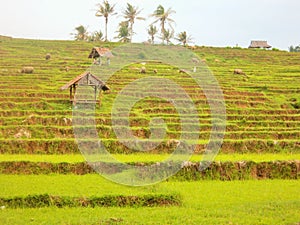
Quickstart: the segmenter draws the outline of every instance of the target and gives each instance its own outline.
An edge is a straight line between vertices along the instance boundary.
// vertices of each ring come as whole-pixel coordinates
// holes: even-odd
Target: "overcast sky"
[[[183,31],[187,31],[194,39],[195,44],[199,45],[216,46],[233,46],[237,45],[247,48],[251,40],[266,40],[274,47],[286,50],[289,45],[300,45],[300,31],[299,27],[300,15],[300,0],[294,0],[186,0],[161,0],[157,1],[151,0],[110,0],[111,3],[117,3],[116,9],[119,14],[125,7],[127,2],[136,5],[143,9],[141,16],[147,17],[156,9],[159,4],[163,5],[166,9],[170,7],[177,12],[172,16],[176,23],[175,29],[176,33]],[[89,31],[101,30],[104,31],[104,19],[100,17],[95,17],[96,4],[103,2],[101,0],[0,0],[0,34],[10,36],[23,38],[46,39],[72,39],[70,33],[74,32],[75,27],[81,25],[87,26]],[[145,21],[137,21],[134,28],[136,33],[133,40],[136,42],[146,41],[148,39],[146,30],[148,25],[153,22],[153,18],[150,18]],[[119,22],[122,20],[122,16],[113,16],[109,22],[109,39],[112,40],[116,35],[115,31]]]

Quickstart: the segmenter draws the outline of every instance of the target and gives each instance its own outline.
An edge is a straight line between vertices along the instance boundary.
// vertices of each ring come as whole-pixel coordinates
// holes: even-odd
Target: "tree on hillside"
[[[150,35],[151,44],[154,44],[155,35],[156,35],[158,31],[156,27],[156,25],[155,27],[152,23],[152,26],[151,24],[148,30],[147,29],[148,33],[149,37]]]
[[[185,46],[190,43],[192,42],[192,37],[187,35],[186,31],[182,32],[177,35],[176,41],[177,40],[183,44]]]
[[[140,8],[132,6],[131,4],[127,3],[127,7],[123,13],[123,16],[125,19],[129,24],[130,42],[132,42],[132,38],[134,33],[133,30],[133,26],[135,22],[135,20],[145,20],[145,18],[137,16],[143,11],[138,9]]]
[[[159,5],[156,10],[155,10],[153,14],[150,15],[150,16],[155,18],[156,20],[151,24],[154,24],[160,22],[161,30],[161,35],[163,38],[163,44],[165,40],[164,38],[166,29],[166,23],[171,27],[172,31],[174,30],[172,26],[173,22],[174,23],[176,22],[174,20],[170,18],[171,14],[176,13],[175,11],[170,8],[166,11],[162,5]]]
[[[75,28],[76,32],[77,33],[73,33],[70,35],[74,35],[74,39],[78,41],[84,41],[88,39],[88,33],[87,28],[82,25],[79,26]]]
[[[104,4],[99,4],[97,5],[98,7],[96,14],[97,17],[104,17],[105,19],[105,41],[108,41],[107,35],[107,31],[108,21],[109,16],[113,16],[117,14],[116,12],[115,14],[115,4],[111,6],[107,0],[104,0],[103,3]]]
[[[119,42],[126,43],[130,42],[130,30],[128,21],[124,21],[119,24],[119,28],[117,32],[118,34],[115,38],[119,40]]]
[[[174,31],[169,29],[168,29],[164,31],[164,34],[159,38],[163,40],[163,41],[166,40],[168,46],[171,42],[171,39],[174,38]]]
[[[290,46],[289,48],[289,52],[300,52],[300,44],[299,46],[295,46],[294,48],[294,46]]]
[[[103,41],[103,39],[104,35],[103,35],[102,31],[96,31],[89,36],[89,41],[94,42],[99,42]]]

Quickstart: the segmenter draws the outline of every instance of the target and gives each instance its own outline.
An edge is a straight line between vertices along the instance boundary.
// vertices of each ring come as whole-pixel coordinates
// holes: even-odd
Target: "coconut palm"
[[[98,31],[94,32],[93,37],[94,35],[94,41],[103,41],[103,35],[102,31]]]
[[[87,40],[88,36],[87,28],[82,25],[79,26],[75,28],[75,29],[77,33],[74,34],[73,32],[71,35],[74,35],[75,40],[80,41]]]
[[[103,3],[104,4],[97,4],[98,8],[96,12],[96,16],[99,17],[104,17],[105,19],[105,41],[108,41],[107,34],[107,30],[108,20],[109,16],[113,16],[117,14],[117,13],[113,12],[115,11],[115,4],[111,6],[107,0],[104,0]]]
[[[153,14],[149,15],[155,18],[157,19],[151,24],[154,24],[158,22],[160,22],[161,30],[161,34],[164,38],[166,29],[165,28],[167,22],[173,31],[174,30],[171,24],[176,22],[174,20],[170,18],[171,14],[176,13],[175,11],[170,8],[166,11],[162,5],[159,5],[156,10],[155,10]],[[162,39],[164,44],[165,39]]]
[[[295,46],[294,48],[294,46],[290,46],[289,49],[290,52],[300,52],[300,44],[299,46]]]
[[[168,46],[171,42],[171,39],[174,38],[174,31],[169,29],[168,29],[164,31],[164,34],[160,37],[163,41],[166,40]]]
[[[127,7],[123,13],[123,16],[128,23],[129,23],[130,41],[131,42],[132,42],[133,32],[133,26],[135,22],[136,18],[138,20],[144,20],[146,19],[142,17],[138,17],[142,10],[138,10],[140,9],[137,7],[132,6],[131,4],[127,3]]]
[[[128,21],[124,21],[119,24],[119,28],[117,32],[118,34],[119,35],[115,37],[115,39],[119,39],[119,42],[126,43],[130,42],[130,30]]]
[[[103,41],[103,35],[102,31],[95,31],[94,34],[93,32],[89,38],[89,41],[95,42],[98,41]]]
[[[183,44],[185,46],[189,43],[191,43],[192,39],[192,37],[191,36],[187,36],[187,35],[186,31],[182,32],[177,35],[176,41],[177,40]]]
[[[157,26],[151,25],[150,26],[148,30],[148,33],[151,39],[150,39],[152,44],[154,44],[154,40],[155,36],[156,35],[158,31],[156,27]]]

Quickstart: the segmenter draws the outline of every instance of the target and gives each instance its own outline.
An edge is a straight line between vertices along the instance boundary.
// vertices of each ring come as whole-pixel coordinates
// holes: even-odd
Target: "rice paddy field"
[[[119,142],[112,128],[111,112],[114,101],[120,91],[134,80],[150,76],[167,78],[175,82],[187,92],[195,104],[200,122],[200,139],[195,141],[195,151],[187,166],[183,166],[177,174],[158,184],[141,187],[133,187],[112,183],[93,171],[81,154],[74,136],[72,121],[73,108],[69,100],[69,90],[61,91],[60,87],[84,72],[91,66],[92,60],[88,56],[92,48],[96,45],[113,49],[120,45],[116,43],[90,43],[70,41],[49,41],[18,39],[0,39],[0,224],[291,224],[295,225],[300,223],[300,69],[300,54],[281,51],[271,51],[235,48],[194,47],[190,49],[206,64],[219,83],[224,95],[227,116],[225,137],[219,153],[210,167],[203,171],[197,171],[198,166],[209,140],[212,124],[209,105],[205,96],[194,81],[186,73],[180,73],[178,68],[158,62],[133,63],[120,70],[106,82],[111,90],[101,94],[101,105],[96,108],[95,114],[96,128],[103,144],[116,159],[129,164],[154,164],[167,158],[174,150],[174,146],[181,133],[181,124],[175,107],[170,102],[150,97],[136,103],[130,114],[130,124],[132,132],[137,138],[146,139],[152,134],[149,125],[151,118],[158,117],[164,118],[166,125],[166,138],[156,148],[148,152],[135,152]],[[20,73],[24,66],[35,67],[32,74]],[[242,69],[246,75],[233,74],[234,69]],[[148,73],[140,74],[141,67],[146,67]],[[51,54],[51,60],[44,59],[47,53]]]

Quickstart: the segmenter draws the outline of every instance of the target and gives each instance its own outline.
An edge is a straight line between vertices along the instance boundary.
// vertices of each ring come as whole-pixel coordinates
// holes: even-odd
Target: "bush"
[[[145,59],[146,58],[146,54],[143,52],[142,52],[138,54],[138,58],[141,59]]]
[[[142,177],[149,174],[149,170],[153,170],[158,171],[152,175],[162,176],[170,166],[177,167],[178,173],[169,179],[177,181],[208,180],[231,180],[264,179],[298,179],[300,175],[300,171],[296,168],[300,168],[300,161],[287,161],[265,162],[259,162],[259,163],[248,161],[243,161],[239,162],[213,162],[205,171],[199,171],[199,163],[193,163],[191,162],[181,166],[175,163],[174,164],[164,163],[157,164],[148,162],[142,165],[152,165],[152,167],[141,167],[139,174]],[[83,162],[79,163],[52,163],[18,162],[0,162],[0,174],[50,174],[54,173],[59,174],[75,174],[80,175],[96,173],[91,167],[100,170],[104,173],[112,175],[123,171],[127,167],[122,165],[111,163],[97,162],[88,164]],[[139,166],[141,164],[132,162],[129,165]],[[267,144],[270,145],[274,145],[273,141]],[[260,147],[265,149],[265,145]]]
[[[11,208],[32,208],[53,207],[53,206],[61,208],[64,207],[126,207],[130,206],[143,207],[169,206],[176,205],[176,206],[181,205],[181,197],[178,195],[156,195],[134,196],[113,196],[91,197],[87,198],[83,197],[77,198],[79,197],[59,196],[54,196],[46,194],[41,195],[30,195],[23,197],[0,198],[0,205]]]

